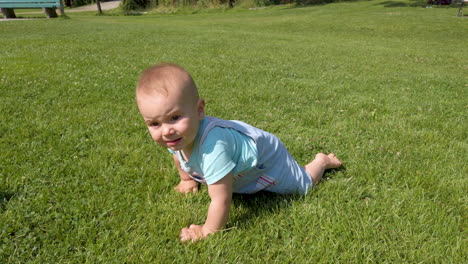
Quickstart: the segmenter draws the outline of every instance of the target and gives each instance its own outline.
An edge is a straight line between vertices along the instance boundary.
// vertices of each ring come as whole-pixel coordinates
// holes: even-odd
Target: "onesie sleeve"
[[[207,184],[214,184],[223,178],[234,169],[236,165],[233,158],[234,153],[235,140],[230,132],[229,134],[226,128],[216,127],[210,131],[201,147],[201,170],[202,170]]]

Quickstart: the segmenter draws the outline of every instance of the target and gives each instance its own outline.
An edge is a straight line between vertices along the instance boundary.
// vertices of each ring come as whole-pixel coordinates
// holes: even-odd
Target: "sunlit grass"
[[[84,263],[224,263],[407,262],[466,263],[467,162],[466,53],[460,45],[467,42],[466,21],[456,16],[456,10],[442,8],[386,7],[381,0],[295,8],[290,6],[263,9],[188,15],[101,16],[69,13],[70,19],[46,19],[0,22],[0,73],[0,263]],[[318,151],[335,152],[345,163],[344,169],[328,173],[324,182],[303,198],[265,194],[235,197],[227,230],[197,244],[179,244],[177,235],[183,226],[204,221],[209,200],[205,187],[199,194],[185,197],[171,190],[178,180],[168,153],[151,142],[134,102],[134,87],[139,74],[144,68],[160,61],[176,62],[187,68],[193,75],[207,104],[207,113],[222,118],[243,120],[278,135],[301,163],[308,162]]]

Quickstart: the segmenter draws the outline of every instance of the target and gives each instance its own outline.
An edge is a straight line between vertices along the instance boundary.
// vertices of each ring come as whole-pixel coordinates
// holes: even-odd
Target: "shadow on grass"
[[[258,217],[273,214],[277,212],[290,206],[292,202],[303,197],[299,195],[284,195],[270,192],[266,191],[262,191],[254,194],[233,194],[233,203],[235,207],[243,208],[242,213],[236,216],[232,221],[235,226],[238,225],[234,223],[247,223],[254,222],[253,220]]]
[[[411,0],[407,1],[391,0],[389,1],[381,2],[374,4],[377,5],[383,5],[383,6],[388,8],[403,7],[424,7],[428,5],[427,1],[425,0]],[[297,4],[292,6],[287,9],[302,8],[312,6],[326,5],[334,3],[338,3],[349,2],[347,3],[358,2],[362,0],[301,0],[297,0],[296,2]],[[456,0],[452,0],[452,2],[454,1]]]
[[[291,3],[296,3],[296,4],[284,9],[291,9],[304,8],[314,6],[324,6],[329,4],[340,3],[348,3],[359,2],[363,0],[297,0],[295,1],[291,1]],[[418,0],[414,0],[412,1],[416,1]],[[370,0],[369,0],[367,1],[372,1]]]
[[[326,170],[322,178],[322,182],[332,179],[337,173],[341,172],[345,172],[347,169],[345,165],[344,164],[340,167],[335,169],[332,169]]]
[[[438,7],[436,6],[444,7],[448,7],[459,8],[460,2],[459,0],[452,0],[450,4],[448,0],[447,1],[441,0],[435,0],[431,2],[424,0],[417,0],[401,1],[396,0],[392,1],[388,1],[376,3],[376,5],[382,5],[387,8],[406,7],[433,7],[431,6]]]
[[[0,194],[0,213],[4,213],[3,212],[5,209],[6,205],[9,201],[14,195],[14,193],[10,192],[5,192],[1,191]]]
[[[126,16],[142,16],[143,14],[143,12],[137,11],[125,11],[122,13]]]
[[[283,194],[279,194],[266,191],[262,191],[254,194],[233,194],[233,201],[234,207],[236,207],[243,212],[236,216],[232,219],[232,223],[235,227],[239,223],[246,223],[255,222],[254,219],[270,215],[287,208],[295,201],[305,198],[303,195]],[[322,183],[333,178],[338,173],[346,171],[346,167],[344,165],[339,168],[335,169],[326,170],[322,178]],[[309,192],[313,191],[313,188],[309,191]]]
[[[387,1],[378,3],[375,5],[383,5],[383,6],[388,8],[405,7],[420,7],[425,6],[427,5],[426,1],[415,0],[411,0],[407,2],[395,1]]]

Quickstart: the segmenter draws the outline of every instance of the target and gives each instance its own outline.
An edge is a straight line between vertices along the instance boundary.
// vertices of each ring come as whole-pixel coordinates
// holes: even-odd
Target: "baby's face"
[[[203,100],[198,100],[198,102],[194,102],[193,98],[189,98],[180,92],[175,91],[166,96],[159,94],[148,95],[144,94],[137,95],[137,103],[142,116],[154,141],[163,147],[178,151],[182,150],[186,155],[190,155],[193,148],[193,144],[199,128],[200,121],[204,116],[204,104]]]

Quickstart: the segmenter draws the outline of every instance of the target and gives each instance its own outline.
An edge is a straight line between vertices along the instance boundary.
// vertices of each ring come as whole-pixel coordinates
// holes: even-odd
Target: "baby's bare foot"
[[[342,162],[336,157],[334,153],[331,153],[327,155],[323,153],[318,153],[315,158],[316,160],[320,160],[322,163],[325,169],[330,169],[339,168],[341,165],[342,167]]]
[[[325,170],[327,169],[331,169],[340,167],[343,163],[332,153],[331,153],[327,155],[323,153],[318,153],[313,161],[306,165],[305,168],[311,177],[314,185],[318,183],[323,175]]]

